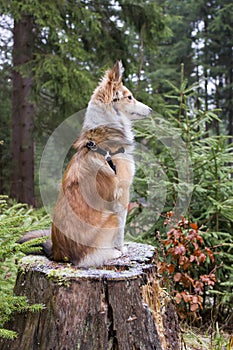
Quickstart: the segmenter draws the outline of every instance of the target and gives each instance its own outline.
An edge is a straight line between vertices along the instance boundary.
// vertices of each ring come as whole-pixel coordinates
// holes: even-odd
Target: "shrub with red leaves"
[[[215,269],[204,275],[200,273],[200,266],[206,265],[207,271],[209,267],[207,261],[212,264],[214,263],[214,255],[211,249],[205,246],[203,239],[197,225],[195,223],[191,223],[183,217],[174,225],[174,219],[171,212],[168,212],[165,224],[169,227],[172,223],[172,228],[169,229],[166,240],[161,240],[162,247],[164,254],[164,261],[159,263],[159,270],[165,281],[170,281],[170,293],[173,295],[177,305],[178,314],[182,318],[192,317],[197,318],[197,313],[202,307],[202,296],[204,289],[208,286],[212,286],[216,283]]]

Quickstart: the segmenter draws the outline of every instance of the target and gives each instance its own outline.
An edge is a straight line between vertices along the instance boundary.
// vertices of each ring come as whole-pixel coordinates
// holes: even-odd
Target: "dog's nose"
[[[153,111],[153,109],[149,107],[149,113],[152,113]]]

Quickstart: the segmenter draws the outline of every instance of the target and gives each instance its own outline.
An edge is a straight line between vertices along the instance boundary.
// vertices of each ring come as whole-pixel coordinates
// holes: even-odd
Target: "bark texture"
[[[20,20],[15,20],[13,33],[14,37],[13,56],[13,63],[14,67],[12,75],[13,90],[12,101],[12,150],[13,164],[12,175],[11,196],[20,202],[27,203],[31,205],[35,205],[34,190],[34,161],[33,138],[33,134],[35,107],[33,103],[30,101],[30,97],[32,89],[32,79],[25,70],[24,74],[21,70],[23,65],[28,64],[33,60],[33,40],[34,36],[33,31],[33,16],[22,15]]]
[[[153,260],[154,254],[154,247],[142,244],[128,243],[128,254],[100,268],[78,269],[68,264],[61,264],[52,262],[43,257],[28,256],[21,260],[14,292],[18,295],[26,295],[30,303],[41,303],[45,305],[45,309],[39,312],[24,314],[16,314],[13,322],[8,326],[19,333],[18,338],[13,341],[5,340],[0,343],[0,350],[73,350],[77,349],[88,350],[180,350],[178,321],[173,305],[160,286]]]

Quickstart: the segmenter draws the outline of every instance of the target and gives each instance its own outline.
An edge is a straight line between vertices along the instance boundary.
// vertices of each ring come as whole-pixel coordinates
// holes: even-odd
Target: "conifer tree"
[[[26,205],[13,203],[5,196],[0,196],[0,266],[0,338],[10,338],[12,339],[17,336],[16,332],[5,329],[5,323],[11,320],[15,311],[37,311],[43,309],[43,305],[37,304],[29,305],[26,296],[15,296],[13,292],[17,268],[15,261],[23,256],[23,253],[28,253],[33,251],[32,245],[36,244],[35,240],[32,244],[21,245],[17,243],[17,240],[27,231],[45,228],[50,224],[50,218],[42,211],[37,212],[33,210]],[[39,242],[37,239],[37,245]]]
[[[136,66],[140,76],[142,60],[137,58],[134,51],[135,38],[143,33],[143,37],[158,38],[164,32],[163,15],[151,0],[145,6],[142,1],[134,5],[127,1],[113,2],[109,1],[99,2],[56,1],[52,2],[47,0],[30,2],[26,0],[18,2],[9,2],[4,0],[1,5],[1,10],[15,21],[13,60],[15,65],[13,78],[13,134],[12,151],[14,164],[12,194],[17,200],[35,205],[33,183],[34,157],[33,152],[37,139],[46,139],[51,132],[65,118],[86,106],[89,98],[101,74],[102,70],[111,65],[114,60],[122,59],[127,71],[129,61],[132,71]],[[153,40],[147,40],[147,45]],[[41,148],[44,143],[40,141]]]

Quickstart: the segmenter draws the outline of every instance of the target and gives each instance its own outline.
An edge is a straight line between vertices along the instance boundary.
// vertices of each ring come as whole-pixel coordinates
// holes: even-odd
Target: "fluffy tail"
[[[46,230],[39,230],[27,232],[18,242],[19,244],[23,244],[22,243],[43,237],[48,236],[48,240],[43,243],[41,243],[37,245],[35,245],[35,250],[36,248],[36,246],[42,247],[42,251],[36,251],[32,253],[35,254],[40,255],[44,255],[47,257],[52,260],[53,258],[52,246],[52,242],[50,238],[51,237],[51,233],[50,229]]]

